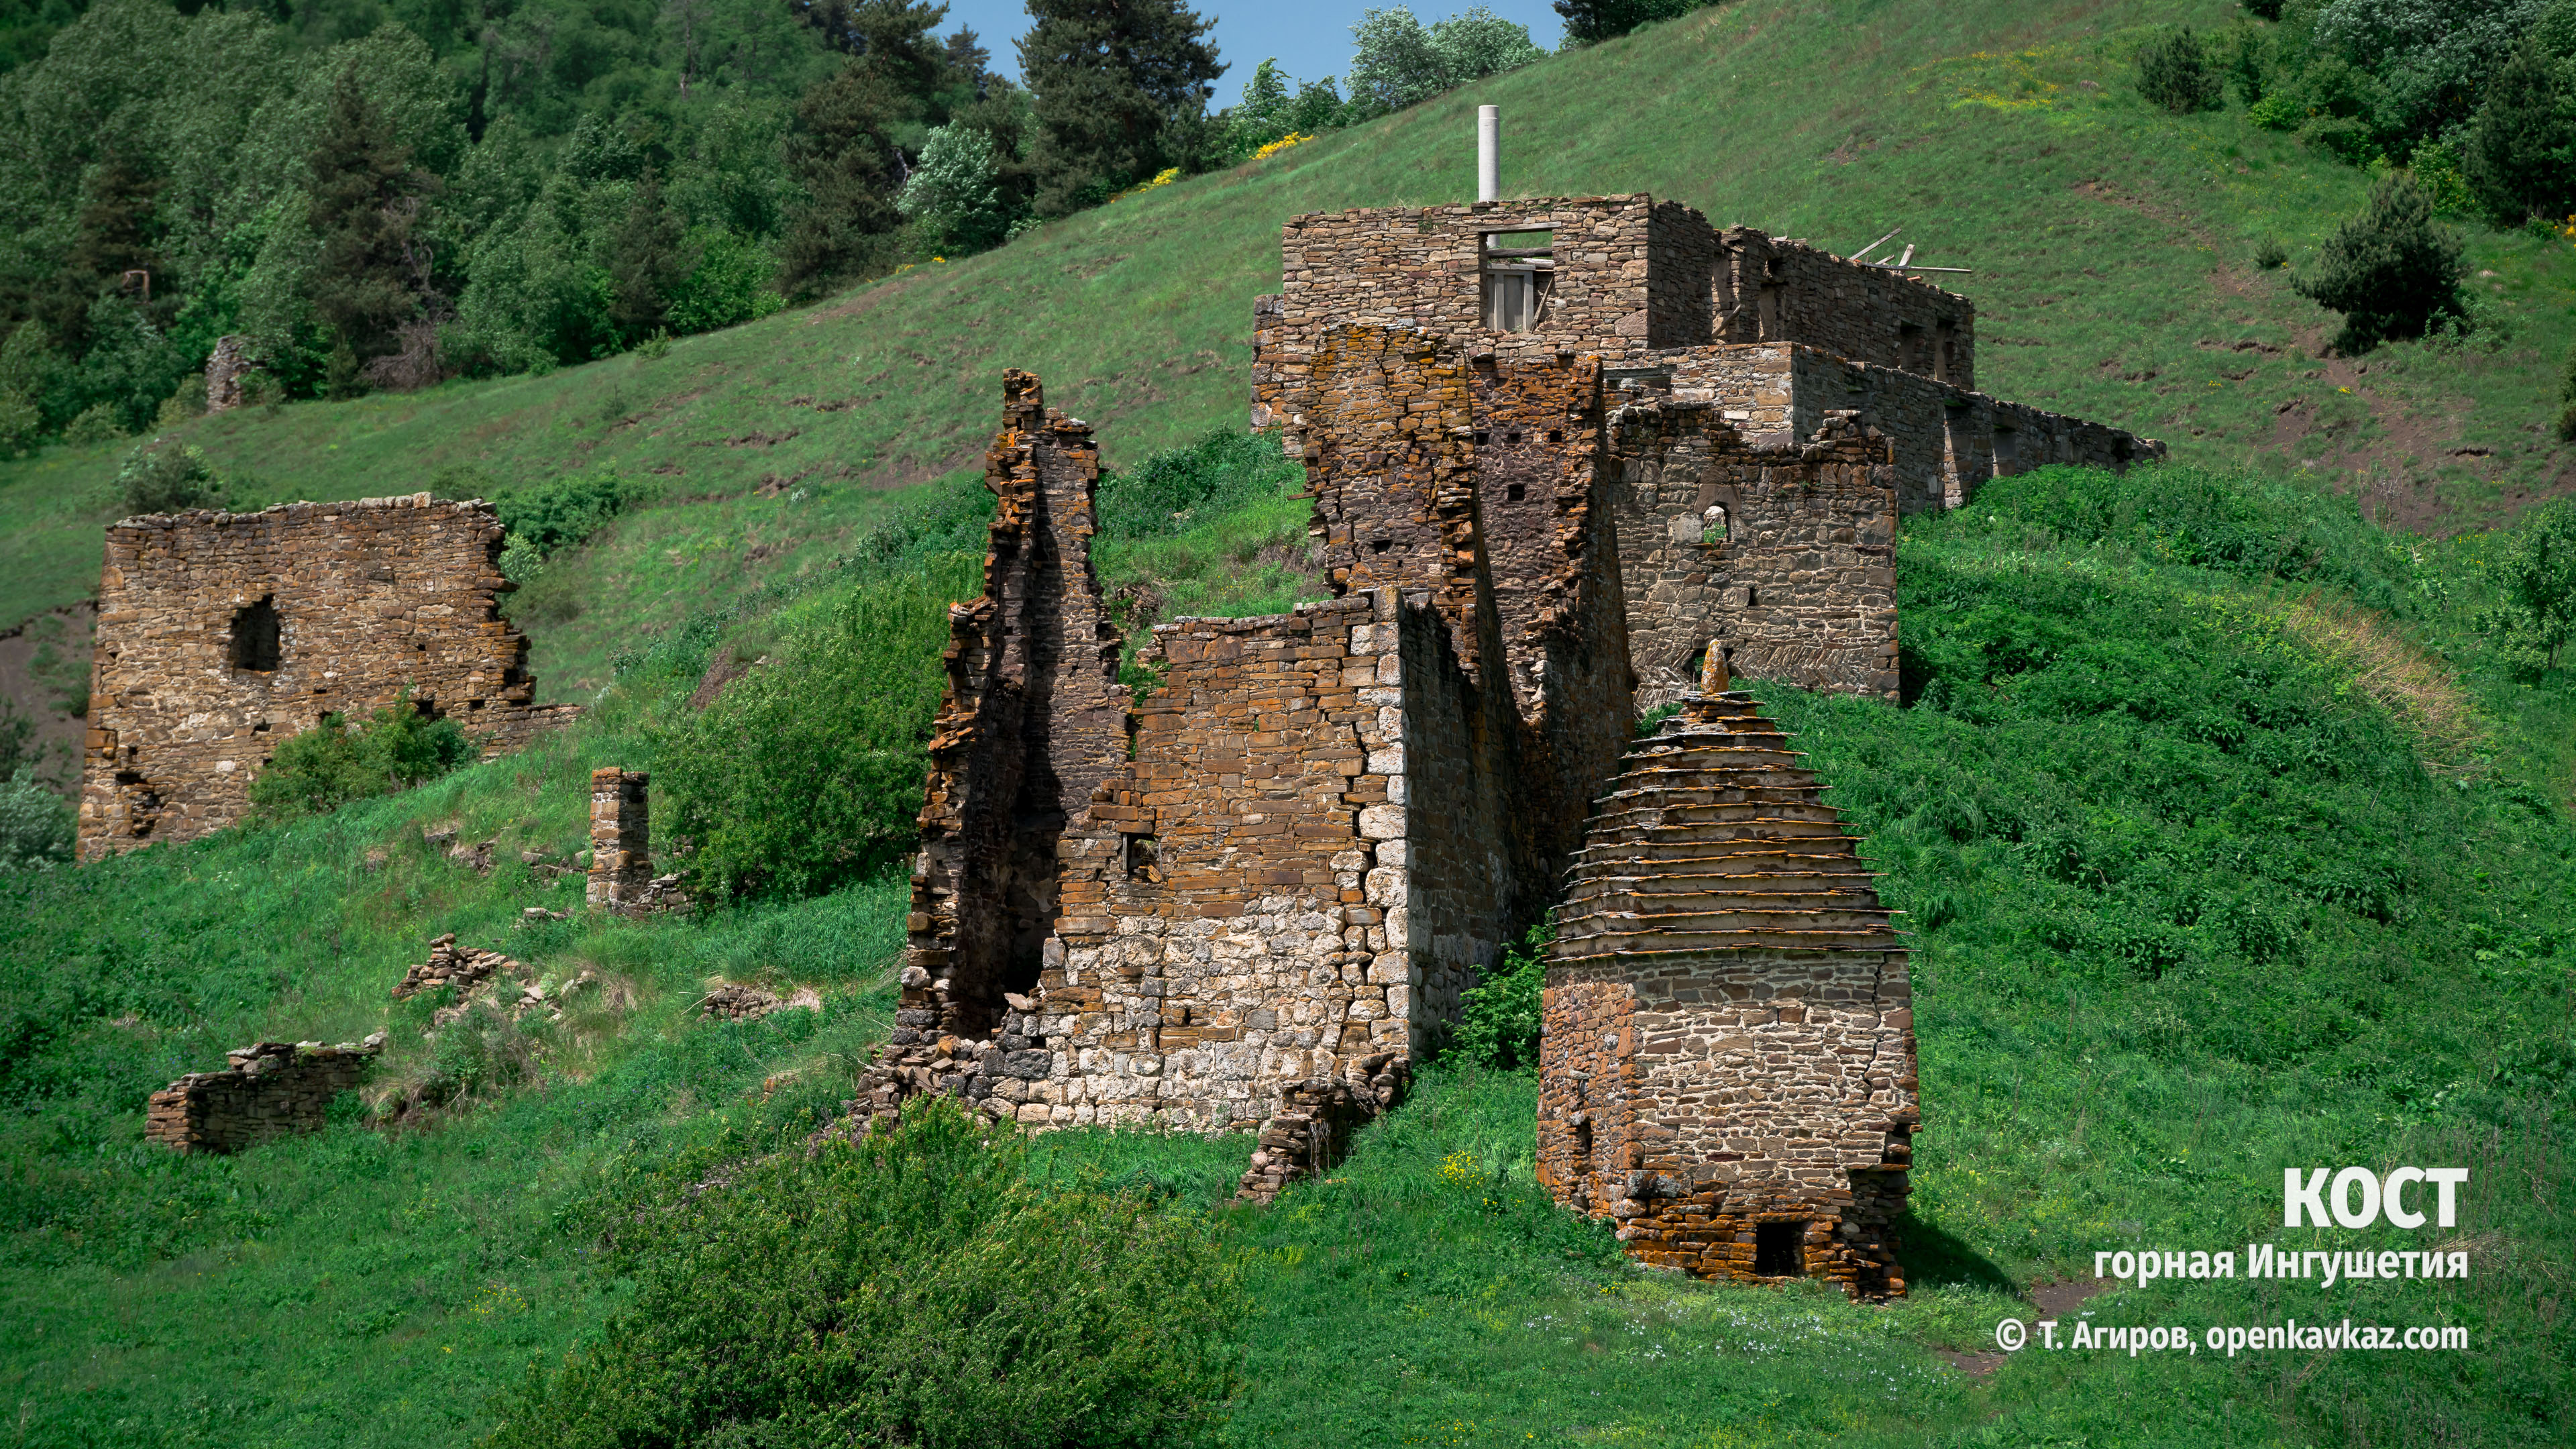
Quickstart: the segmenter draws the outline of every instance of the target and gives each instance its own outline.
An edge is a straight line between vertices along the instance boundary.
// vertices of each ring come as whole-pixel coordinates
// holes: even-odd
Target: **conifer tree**
[[[367,362],[399,350],[401,326],[420,315],[429,283],[430,254],[419,224],[420,201],[437,188],[436,179],[412,166],[409,147],[399,140],[388,117],[364,95],[353,67],[336,80],[322,139],[310,156],[307,223],[320,243],[309,287],[312,306],[335,337],[330,368],[335,392],[354,391],[357,375]]]
[[[2384,339],[2420,336],[2433,316],[2455,310],[2464,246],[2457,234],[2434,223],[2430,198],[2411,177],[2401,173],[2381,182],[2363,211],[2342,223],[2320,249],[2315,271],[2294,280],[2295,289],[2315,302],[2346,314],[2345,326],[2334,345],[2349,356],[2366,351]]]
[[[2510,225],[2532,214],[2554,218],[2576,211],[2576,97],[2563,93],[2557,67],[2537,45],[2526,45],[2496,76],[2467,135],[2463,166],[2482,206],[2499,222]]]
[[[1032,164],[1039,178],[1035,206],[1040,216],[1060,217],[1169,168],[1191,166],[1212,141],[1203,107],[1224,67],[1204,37],[1213,25],[1174,0],[1028,0],[1035,25],[1018,43],[1023,75],[1035,96]]]
[[[786,150],[789,171],[808,193],[808,201],[793,219],[781,247],[781,291],[808,296],[884,265],[903,218],[893,203],[910,162],[892,137],[910,124],[946,120],[939,104],[953,70],[949,49],[930,34],[945,15],[945,6],[912,0],[861,0],[830,13],[831,34],[849,36],[849,60],[800,99]]]
[[[640,342],[666,324],[673,294],[695,269],[699,251],[688,243],[683,222],[666,198],[658,172],[648,171],[623,219],[610,236],[608,264],[612,290],[611,317],[628,343]]]

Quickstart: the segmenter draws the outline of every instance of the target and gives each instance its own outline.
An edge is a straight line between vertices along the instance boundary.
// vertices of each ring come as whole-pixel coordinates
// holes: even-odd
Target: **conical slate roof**
[[[1610,956],[1688,957],[1717,952],[1890,951],[1902,946],[1836,809],[1821,803],[1821,785],[1748,693],[1728,692],[1691,699],[1658,733],[1634,746],[1610,791],[1598,801],[1558,914],[1553,959],[1563,964]]]

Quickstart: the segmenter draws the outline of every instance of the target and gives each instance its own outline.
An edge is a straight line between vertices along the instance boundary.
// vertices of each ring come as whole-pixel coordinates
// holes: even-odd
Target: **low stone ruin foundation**
[[[228,1153],[291,1134],[320,1130],[333,1098],[358,1086],[383,1045],[382,1033],[355,1044],[263,1042],[229,1052],[225,1071],[187,1074],[148,1099],[145,1138],[184,1153]]]

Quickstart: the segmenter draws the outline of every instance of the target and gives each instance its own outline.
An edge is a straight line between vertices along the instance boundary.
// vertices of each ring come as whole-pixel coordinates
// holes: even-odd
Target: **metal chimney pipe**
[[[1478,162],[1478,200],[1484,202],[1499,201],[1499,111],[1497,106],[1481,105],[1477,113]]]

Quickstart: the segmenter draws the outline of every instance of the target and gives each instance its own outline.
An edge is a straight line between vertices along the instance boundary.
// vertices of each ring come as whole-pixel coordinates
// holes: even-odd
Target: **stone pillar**
[[[585,897],[592,908],[623,909],[641,901],[652,878],[649,841],[647,792],[650,774],[609,766],[594,770],[591,779],[591,859]]]
[[[247,338],[235,334],[217,339],[205,368],[208,414],[218,414],[241,406],[244,399],[242,376],[253,367],[241,354]]]

